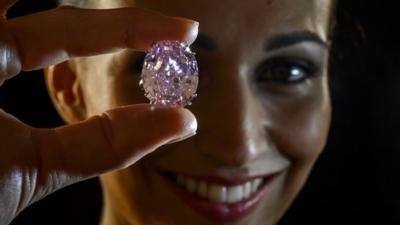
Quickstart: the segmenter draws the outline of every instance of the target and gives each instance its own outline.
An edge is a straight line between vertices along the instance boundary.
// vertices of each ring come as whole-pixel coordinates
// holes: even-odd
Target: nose
[[[257,99],[252,91],[248,76],[248,72],[241,63],[237,63],[227,60],[219,59],[214,61],[213,65],[208,66],[209,70],[201,74],[199,92],[199,97],[195,101],[193,110],[198,119],[197,149],[203,155],[228,166],[241,166],[256,158],[265,151],[267,146],[265,124],[265,117],[262,116],[262,107],[257,103]]]

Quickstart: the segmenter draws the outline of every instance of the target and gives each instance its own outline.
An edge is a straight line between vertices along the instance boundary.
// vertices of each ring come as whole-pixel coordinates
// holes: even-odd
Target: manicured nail
[[[180,138],[172,140],[166,144],[171,144],[182,141],[191,137],[197,134],[196,133],[195,131],[194,133],[192,133]]]
[[[183,22],[190,23],[191,23],[196,26],[200,25],[199,24],[199,22],[197,21],[182,17],[171,17],[177,20],[179,20]]]

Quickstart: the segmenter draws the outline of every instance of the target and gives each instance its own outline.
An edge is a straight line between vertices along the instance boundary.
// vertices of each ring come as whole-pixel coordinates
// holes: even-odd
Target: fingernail
[[[196,22],[192,25],[192,28],[191,28],[189,33],[188,33],[186,38],[187,42],[187,44],[191,45],[197,38],[199,31],[199,24],[200,23]]]
[[[177,20],[179,20],[183,22],[189,23],[193,23],[191,24],[198,26],[199,24],[199,22],[194,20],[189,19],[182,17],[171,17]]]
[[[182,141],[191,137],[197,134],[196,133],[195,131],[194,133],[192,133],[180,138],[172,140],[165,144],[171,144]]]
[[[195,21],[194,20],[193,25],[194,27],[198,28],[199,26],[199,22]]]

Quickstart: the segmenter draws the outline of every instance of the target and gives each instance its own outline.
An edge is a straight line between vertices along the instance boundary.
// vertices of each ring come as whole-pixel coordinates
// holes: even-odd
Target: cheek
[[[101,113],[112,108],[129,104],[148,103],[141,88],[139,87],[140,75],[134,71],[133,66],[125,61],[120,60],[122,53],[93,57],[85,59],[85,63],[80,63],[82,72],[86,76],[82,77],[84,88],[83,86],[84,95],[87,111],[89,116]]]
[[[277,146],[277,149],[293,161],[314,161],[319,155],[323,149],[326,143],[330,123],[331,111],[330,98],[327,90],[325,89],[316,94],[313,94],[300,99],[289,100],[289,101],[279,107],[279,112],[275,112],[274,118],[270,123],[271,125],[269,129],[272,138]]]
[[[101,113],[111,108],[113,103],[114,95],[112,86],[114,86],[114,79],[110,69],[112,64],[112,55],[102,55],[100,56],[88,57],[80,58],[76,59],[76,71],[79,76],[80,81],[82,85],[82,89],[83,97],[85,102],[85,106],[88,116],[96,115]]]
[[[113,93],[113,106],[118,106],[130,104],[146,103],[150,102],[144,97],[144,91],[139,85],[140,80],[141,76],[141,69],[143,61],[141,54],[133,54],[129,51],[125,51],[118,54],[115,54],[113,60],[113,65],[110,71],[113,77],[111,86],[110,87]]]
[[[113,87],[114,93],[114,105],[117,106],[132,104],[147,103],[148,103],[148,101],[144,96],[144,92],[139,85],[139,80],[140,75],[136,74],[123,74],[120,78],[116,80]]]

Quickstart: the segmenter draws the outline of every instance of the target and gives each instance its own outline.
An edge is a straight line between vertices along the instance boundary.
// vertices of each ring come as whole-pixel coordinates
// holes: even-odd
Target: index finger
[[[126,48],[142,51],[146,50],[153,42],[161,40],[178,40],[186,42],[190,44],[195,40],[198,32],[198,23],[192,20],[174,17],[169,17],[153,11],[137,8],[128,8],[101,10],[87,9],[82,9],[71,7],[63,7],[10,20],[6,24],[7,30],[12,34],[23,70],[31,70],[38,69],[64,61],[71,57],[82,56],[88,56],[111,52]]]

